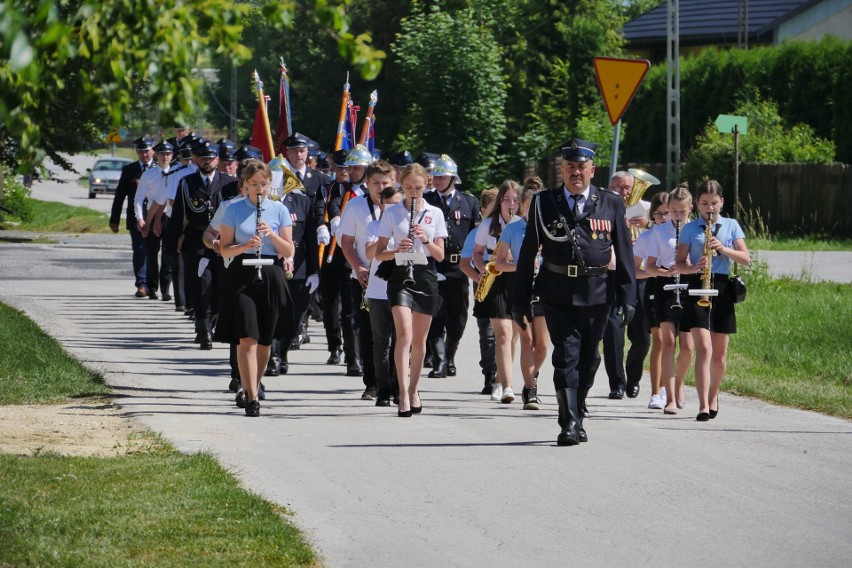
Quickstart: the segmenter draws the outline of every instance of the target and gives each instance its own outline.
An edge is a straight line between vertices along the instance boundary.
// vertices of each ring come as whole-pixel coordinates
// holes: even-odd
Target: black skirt
[[[388,281],[387,290],[388,300],[391,307],[398,306],[405,306],[418,313],[434,316],[437,307],[438,291],[438,284],[437,273],[433,259],[429,258],[427,265],[417,265],[413,266],[414,285],[404,284],[408,274],[408,266],[394,266]]]
[[[263,257],[274,259],[274,264],[261,267],[262,280],[256,282],[257,266],[242,266],[242,258],[256,258],[252,256],[241,256],[234,259],[227,270],[221,307],[215,333],[215,341],[236,344],[243,338],[254,338],[262,345],[270,345],[273,338],[289,336],[292,332],[294,326],[291,299],[285,280],[281,261],[274,257]]]
[[[511,293],[513,288],[515,272],[504,272],[497,276],[488,294],[482,302],[475,301],[473,312],[474,317],[480,318],[497,319],[511,319]]]

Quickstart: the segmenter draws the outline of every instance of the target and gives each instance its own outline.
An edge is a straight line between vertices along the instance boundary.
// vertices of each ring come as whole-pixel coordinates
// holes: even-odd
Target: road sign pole
[[[621,119],[615,124],[614,135],[612,150],[611,165],[609,174],[609,178],[607,181],[607,187],[609,187],[609,182],[616,171],[618,161],[619,143],[620,133]]]
[[[739,221],[739,153],[738,140],[739,132],[738,125],[734,125],[733,131],[734,145],[734,212],[733,216],[735,220]]]
[[[116,144],[114,141],[111,145],[112,158],[113,157],[115,157],[116,153]]]

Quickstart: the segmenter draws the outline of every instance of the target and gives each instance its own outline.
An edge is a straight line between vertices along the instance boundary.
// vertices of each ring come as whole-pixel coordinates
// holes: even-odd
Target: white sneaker
[[[665,403],[658,394],[656,395],[652,395],[648,406],[649,409],[661,409],[665,408]]]
[[[501,402],[505,404],[513,403],[515,397],[511,387],[508,388],[504,389],[502,393]]]
[[[501,400],[503,391],[501,384],[495,383],[492,387],[491,400],[497,402]]]
[[[667,398],[666,391],[665,387],[662,387],[659,392],[659,396],[661,400],[663,405],[665,406],[667,402]]]

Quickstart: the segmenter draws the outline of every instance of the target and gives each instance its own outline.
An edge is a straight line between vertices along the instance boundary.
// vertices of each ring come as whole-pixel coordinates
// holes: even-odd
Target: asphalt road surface
[[[474,325],[469,325],[458,356],[459,377],[422,380],[423,414],[405,420],[360,398],[361,380],[344,376],[345,367],[324,365],[327,355],[320,327],[312,323],[312,342],[291,356],[291,375],[264,380],[269,393],[259,419],[246,419],[228,391],[227,348],[220,345],[205,353],[192,343],[192,325],[165,302],[134,298],[127,233],[67,240],[64,245],[0,243],[0,299],[24,311],[85,364],[102,372],[117,394],[116,404],[184,452],[210,451],[248,488],[288,508],[328,566],[553,566],[580,563],[590,566],[848,566],[852,551],[852,424],[847,421],[722,394],[718,419],[698,424],[694,392],[688,392],[688,407],[672,418],[648,409],[647,382],[638,399],[607,400],[607,378],[601,373],[589,400],[588,443],[572,448],[556,447],[556,407],[548,364],[541,374],[542,411],[525,413],[519,404],[501,405],[477,393],[481,385]]]

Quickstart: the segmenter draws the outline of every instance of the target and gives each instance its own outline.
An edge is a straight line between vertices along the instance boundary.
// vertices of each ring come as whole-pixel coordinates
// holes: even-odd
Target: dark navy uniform
[[[468,316],[470,299],[469,280],[459,267],[461,250],[469,233],[476,228],[481,220],[479,204],[476,198],[455,188],[447,202],[438,191],[426,192],[423,197],[431,205],[443,210],[449,237],[444,240],[445,255],[443,260],[437,264],[437,271],[447,279],[439,282],[439,296],[442,300],[434,317],[429,331],[428,342],[432,354],[434,368],[430,376],[438,376],[455,375],[454,357],[465,328]]]
[[[586,439],[581,410],[594,380],[594,374],[599,364],[598,345],[603,335],[610,305],[614,302],[627,307],[628,319],[632,314],[635,301],[635,277],[630,236],[625,220],[625,208],[621,198],[609,191],[589,185],[587,197],[576,208],[565,194],[569,192],[563,186],[535,195],[530,207],[529,222],[517,264],[513,302],[513,316],[518,322],[520,314],[527,314],[531,294],[539,296],[553,345],[554,383],[559,404],[559,421],[562,431],[557,441],[561,445],[573,445]],[[572,145],[563,149],[563,161],[581,163],[592,160],[596,145],[575,139]],[[542,261],[538,275],[533,283],[534,265],[540,246]],[[614,247],[616,259],[615,275],[610,279],[607,274]]]

